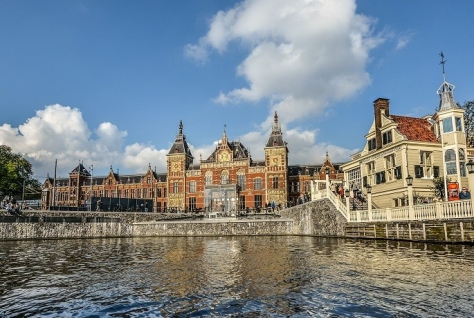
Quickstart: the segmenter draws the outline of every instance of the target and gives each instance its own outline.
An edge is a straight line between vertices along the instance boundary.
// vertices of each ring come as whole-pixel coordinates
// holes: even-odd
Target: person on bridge
[[[461,190],[459,198],[462,200],[463,199],[469,199],[471,198],[471,194],[470,193],[466,187],[462,187],[462,190]]]

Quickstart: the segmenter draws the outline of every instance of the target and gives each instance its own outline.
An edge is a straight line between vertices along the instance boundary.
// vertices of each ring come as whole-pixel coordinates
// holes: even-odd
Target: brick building
[[[229,141],[225,130],[216,148],[206,159],[202,159],[196,164],[183,132],[183,123],[179,123],[179,131],[171,148],[167,155],[167,173],[158,173],[149,166],[145,174],[121,175],[113,170],[111,165],[108,176],[93,176],[81,163],[69,173],[69,177],[60,179],[47,178],[43,185],[42,208],[47,209],[53,207],[57,209],[78,208],[95,210],[99,199],[103,204],[103,210],[112,210],[119,206],[126,208],[132,207],[150,211],[177,210],[200,210],[219,211],[230,215],[237,211],[247,208],[261,208],[272,202],[281,207],[295,204],[310,197],[311,179],[326,179],[325,167],[329,167],[330,180],[343,179],[338,164],[332,164],[327,153],[325,162],[321,165],[288,165],[288,146],[284,140],[276,111],[272,131],[264,148],[265,156],[264,160],[253,160],[248,149],[241,142]]]

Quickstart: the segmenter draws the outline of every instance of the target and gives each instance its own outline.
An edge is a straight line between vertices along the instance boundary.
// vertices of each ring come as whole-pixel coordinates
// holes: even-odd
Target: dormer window
[[[388,131],[384,133],[383,132],[382,139],[382,144],[385,145],[392,142],[392,134],[391,130],[389,131]]]
[[[376,149],[376,139],[374,138],[369,140],[368,141],[368,150],[370,151]]]

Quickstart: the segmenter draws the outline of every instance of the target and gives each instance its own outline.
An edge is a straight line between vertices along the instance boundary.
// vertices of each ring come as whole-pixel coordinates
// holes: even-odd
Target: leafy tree
[[[12,149],[6,145],[0,145],[0,195],[10,195],[17,196],[25,194],[25,199],[40,198],[41,187],[40,183],[36,180],[32,178],[33,172],[31,163],[20,155],[12,153]]]
[[[474,101],[465,101],[463,105],[458,104],[458,106],[464,109],[465,109],[464,118],[464,123],[466,135],[466,141],[468,146],[473,147],[474,145]]]
[[[445,196],[445,178],[443,177],[438,177],[433,179],[433,187],[431,187],[431,189],[434,193],[436,197],[440,200],[444,200]],[[447,182],[451,181],[450,180],[448,177]]]

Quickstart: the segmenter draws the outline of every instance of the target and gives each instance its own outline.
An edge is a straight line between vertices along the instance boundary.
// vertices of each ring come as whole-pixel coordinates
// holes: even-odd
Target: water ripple
[[[0,257],[0,317],[274,317],[474,317],[474,310],[472,292],[474,281],[474,248],[470,246],[458,246],[302,237],[251,237],[156,238],[129,238],[3,242]]]

